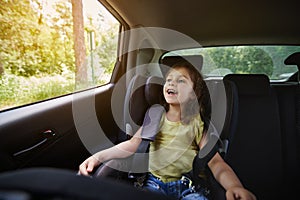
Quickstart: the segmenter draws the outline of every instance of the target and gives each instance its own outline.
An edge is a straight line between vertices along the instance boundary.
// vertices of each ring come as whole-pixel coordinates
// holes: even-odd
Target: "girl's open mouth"
[[[167,94],[172,95],[176,95],[178,92],[173,89],[167,89]]]

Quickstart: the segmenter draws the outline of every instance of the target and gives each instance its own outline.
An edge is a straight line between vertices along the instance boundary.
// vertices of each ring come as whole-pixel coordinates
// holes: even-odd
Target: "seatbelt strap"
[[[161,119],[162,116],[165,111],[164,107],[158,104],[155,104],[150,107],[147,111],[144,118],[141,135],[142,140],[133,158],[131,172],[129,172],[129,178],[134,178],[136,173],[137,174],[147,172],[148,168],[148,165],[149,155],[147,154],[146,153],[149,147],[150,142],[154,140],[156,135],[159,130],[159,126]]]
[[[144,116],[143,126],[141,134],[142,139],[151,140],[149,141],[154,141],[156,135],[159,130],[160,127],[159,126],[161,119],[162,115],[165,111],[164,107],[158,104],[155,104],[150,107],[146,113],[145,118]]]
[[[191,171],[185,174],[187,176],[192,179],[193,183],[197,186],[198,185],[202,185],[203,187],[207,184],[206,181],[207,181],[204,177],[200,177],[199,175],[203,175],[207,169],[207,165],[208,163],[216,153],[221,151],[224,145],[222,141],[218,132],[212,123],[210,121],[210,125],[207,134],[208,139],[206,144],[201,149],[195,157],[193,161],[193,166]]]
[[[206,144],[200,149],[197,155],[194,160],[193,165],[193,170],[199,171],[197,170],[203,170],[206,166],[206,165],[212,158],[218,151],[219,153],[219,147],[222,146],[222,141],[220,140],[220,136],[218,132],[212,123],[210,121],[210,125],[209,128],[207,132],[208,136],[207,134],[208,139]]]

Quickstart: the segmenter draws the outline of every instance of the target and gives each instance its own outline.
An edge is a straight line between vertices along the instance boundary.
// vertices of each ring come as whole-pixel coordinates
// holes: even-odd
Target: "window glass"
[[[294,74],[298,70],[296,65],[292,66],[286,66],[283,61],[290,55],[295,52],[300,52],[300,46],[230,46],[228,47],[214,47],[204,48],[188,49],[173,51],[166,54],[163,56],[176,55],[194,55],[201,54],[204,59],[203,65],[202,72],[205,77],[222,77],[226,75],[231,73],[240,74],[253,74],[257,73],[269,75],[270,80],[276,81],[285,80]]]
[[[47,99],[71,93],[75,91],[105,84],[109,82],[117,55],[117,37],[120,24],[97,0],[23,0],[17,1],[13,0],[1,1],[0,14],[0,39],[1,43],[0,48],[0,110],[6,109]]]

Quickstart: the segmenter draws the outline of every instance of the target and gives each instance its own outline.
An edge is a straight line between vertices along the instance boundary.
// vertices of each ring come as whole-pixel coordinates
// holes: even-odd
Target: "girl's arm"
[[[140,136],[141,132],[141,127],[131,139],[118,144],[112,147],[98,152],[86,159],[79,167],[79,174],[84,175],[88,175],[92,172],[94,168],[98,166],[102,163],[109,160],[119,158],[125,158],[132,155],[137,149],[142,140]]]
[[[226,191],[226,199],[229,200],[240,199],[255,200],[256,198],[251,192],[245,189],[237,176],[234,172],[232,168],[225,162],[219,154],[220,153],[216,153],[214,157],[209,161],[208,165],[214,176],[219,183],[223,186]]]
[[[241,199],[250,200],[256,200],[256,198],[254,194],[253,194],[249,191],[245,189],[237,176],[233,170],[223,159],[218,152],[213,157],[208,163],[208,165],[215,178],[223,187],[226,191],[226,199],[229,200]],[[199,146],[200,150],[208,141],[207,140],[207,136],[205,133],[200,141]]]

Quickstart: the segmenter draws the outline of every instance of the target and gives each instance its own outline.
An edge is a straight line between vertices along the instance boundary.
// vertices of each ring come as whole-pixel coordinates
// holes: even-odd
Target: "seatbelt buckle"
[[[180,180],[184,183],[182,184],[186,184],[189,188],[192,187],[193,183],[191,179],[186,176],[183,175]]]
[[[141,175],[137,176],[134,176],[132,173],[129,178],[135,178],[134,184],[133,182],[134,187],[138,188],[142,188],[146,179],[146,174]]]

